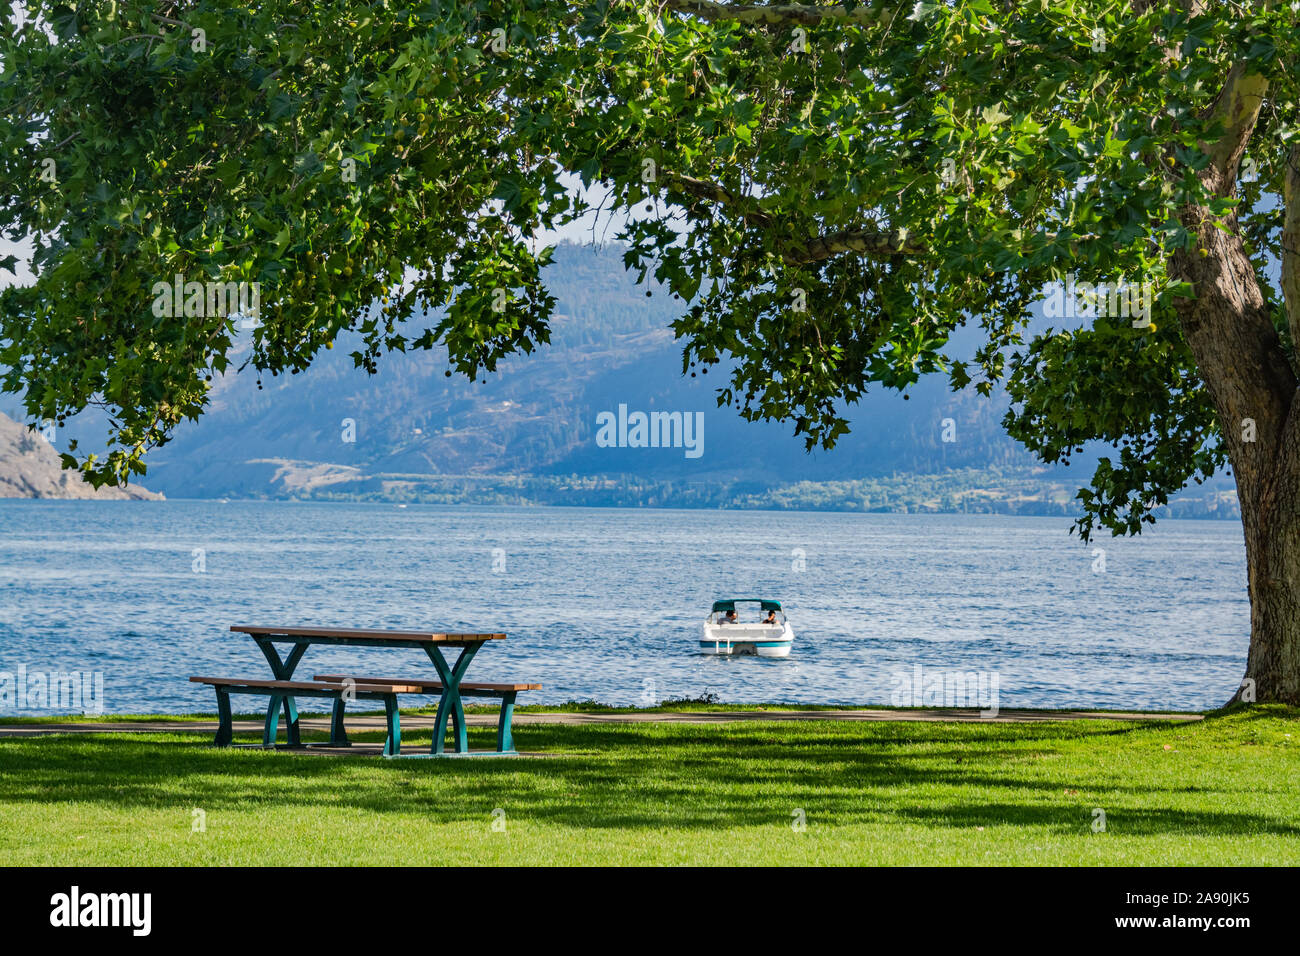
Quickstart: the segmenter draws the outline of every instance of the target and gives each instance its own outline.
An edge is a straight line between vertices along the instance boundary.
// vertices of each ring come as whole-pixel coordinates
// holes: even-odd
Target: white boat
[[[711,612],[702,629],[700,648],[703,653],[721,655],[736,655],[747,654],[762,657],[784,658],[790,655],[794,634],[779,601],[763,599],[730,599],[714,601]],[[757,614],[745,606],[747,620],[743,620],[737,606],[758,605]]]

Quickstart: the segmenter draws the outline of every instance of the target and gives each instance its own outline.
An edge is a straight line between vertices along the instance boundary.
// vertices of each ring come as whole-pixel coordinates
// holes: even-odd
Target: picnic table
[[[313,644],[357,646],[377,648],[421,648],[437,670],[440,693],[434,730],[432,754],[444,754],[447,723],[451,719],[455,738],[454,753],[468,754],[466,725],[462,699],[462,679],[473,657],[486,642],[506,639],[505,633],[449,633],[426,631],[400,631],[367,629],[236,625],[229,630],[251,636],[265,657],[276,681],[292,681],[294,672],[307,649]],[[283,704],[289,745],[301,747],[296,704],[293,694],[272,697],[267,709],[265,740],[274,742],[281,700]],[[331,744],[344,747],[347,743],[343,721],[344,701],[336,697],[331,728]],[[442,650],[455,647],[461,649],[454,662],[449,664]],[[283,658],[275,644],[293,645]],[[508,733],[508,717],[504,722]]]

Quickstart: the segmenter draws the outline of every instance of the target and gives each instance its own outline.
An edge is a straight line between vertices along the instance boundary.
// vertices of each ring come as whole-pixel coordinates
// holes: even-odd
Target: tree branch
[[[1283,181],[1284,218],[1280,241],[1281,289],[1284,299],[1292,342],[1300,344],[1300,143],[1291,147],[1287,155]]]
[[[789,264],[794,265],[815,263],[845,253],[852,253],[863,256],[881,258],[901,257],[921,255],[926,252],[926,248],[914,242],[909,242],[905,231],[855,230],[844,230],[805,241],[787,240],[783,245],[782,258]]]
[[[1205,118],[1222,121],[1225,133],[1218,140],[1204,147],[1218,176],[1218,182],[1213,184],[1218,195],[1227,195],[1235,183],[1238,167],[1254,129],[1269,83],[1265,76],[1253,70],[1248,62],[1240,62],[1232,67],[1219,96],[1209,109]]]
[[[703,199],[728,207],[737,213],[746,225],[762,228],[773,228],[776,224],[775,218],[770,214],[760,209],[754,208],[748,197],[740,196],[718,183],[664,170],[661,174],[666,188],[671,192],[676,191],[697,199]]]

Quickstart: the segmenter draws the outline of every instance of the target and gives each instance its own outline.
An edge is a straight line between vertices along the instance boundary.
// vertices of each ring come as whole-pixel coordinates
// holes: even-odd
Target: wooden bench
[[[275,747],[281,703],[294,697],[313,697],[333,700],[335,708],[331,744],[346,745],[346,737],[342,733],[342,710],[344,699],[377,700],[385,704],[387,735],[383,750],[384,755],[400,754],[400,722],[396,695],[400,693],[423,693],[421,684],[391,681],[382,683],[273,680],[191,676],[189,681],[213,686],[216,692],[219,722],[214,744],[222,747],[231,745],[233,738],[233,724],[229,698],[231,694],[257,695],[271,698],[269,711],[263,734],[263,746]],[[296,709],[287,720],[287,741],[289,746],[301,746]]]
[[[498,699],[502,701],[498,722],[496,753],[514,753],[511,727],[515,702],[518,692],[542,689],[541,683],[471,683],[462,681],[459,685],[459,696]],[[314,675],[314,680],[342,686],[342,682],[351,681],[357,687],[389,687],[395,693],[442,694],[444,687],[441,682],[429,680],[384,678],[346,675]],[[343,739],[347,739],[343,727],[343,713],[344,701],[341,696],[335,700],[332,724],[337,728],[336,733]]]

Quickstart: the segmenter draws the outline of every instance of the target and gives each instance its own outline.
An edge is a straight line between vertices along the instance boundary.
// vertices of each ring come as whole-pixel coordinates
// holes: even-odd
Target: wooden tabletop
[[[234,625],[229,630],[256,636],[319,639],[325,641],[332,640],[425,643],[463,643],[506,639],[505,633],[447,633],[427,631],[403,631],[368,629],[265,626],[255,625]]]

